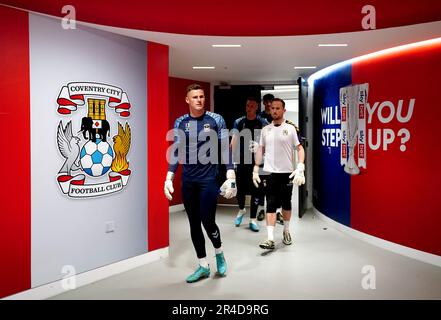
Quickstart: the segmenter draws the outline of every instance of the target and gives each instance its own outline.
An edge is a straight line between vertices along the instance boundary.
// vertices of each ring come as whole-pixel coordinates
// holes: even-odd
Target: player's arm
[[[305,152],[303,147],[300,143],[299,145],[297,145],[296,149],[298,153],[298,163],[303,163],[304,165],[305,157]]]
[[[236,151],[237,146],[239,138],[239,132],[238,128],[239,118],[234,121],[232,132],[233,133],[230,145],[230,148],[233,153]]]
[[[255,155],[255,167],[260,167],[260,166],[262,162],[263,156],[265,151],[265,147],[261,145],[260,144]]]
[[[304,177],[305,166],[304,161],[305,163],[305,152],[303,146],[299,143],[298,138],[296,133],[294,140],[296,147],[295,147],[298,153],[298,162],[295,171],[291,173],[290,178],[289,176],[290,179],[294,178],[293,181],[295,184],[299,186],[304,184],[305,182],[305,175]]]
[[[257,188],[259,187],[259,183],[261,183],[261,181],[259,175],[259,169],[263,159],[264,151],[265,153],[265,147],[264,132],[263,129],[260,137],[259,146],[256,153],[255,154],[255,165],[253,169],[252,179],[255,186]]]
[[[265,147],[261,145],[260,144],[255,155],[255,165],[254,165],[252,177],[253,183],[257,189],[259,187],[259,183],[261,182],[259,175],[259,169],[262,162],[264,151],[265,153]]]
[[[230,145],[231,151],[234,153],[236,149],[238,141],[238,134],[234,133],[232,137],[232,139]]]
[[[237,192],[236,183],[236,179],[233,162],[232,155],[232,147],[228,140],[229,138],[228,130],[225,123],[224,119],[219,115],[218,124],[218,138],[220,142],[221,148],[221,157],[222,161],[226,166],[227,171],[226,174],[226,180],[222,185],[220,189],[221,195],[228,199],[234,197]]]
[[[168,170],[164,184],[164,194],[168,200],[172,200],[172,193],[174,192],[173,183],[174,176],[179,164],[180,153],[183,154],[181,149],[183,146],[182,141],[185,141],[185,136],[179,128],[179,122],[180,121],[176,120],[174,125],[173,134],[173,144],[168,150],[167,158],[168,162]],[[184,135],[184,137],[181,136]]]
[[[260,143],[260,139],[259,137],[255,140],[258,140],[259,142],[251,140],[249,148],[250,152],[255,153],[257,153],[257,151],[261,143]],[[265,119],[261,118],[258,116],[257,118],[260,122],[263,128],[269,124]]]

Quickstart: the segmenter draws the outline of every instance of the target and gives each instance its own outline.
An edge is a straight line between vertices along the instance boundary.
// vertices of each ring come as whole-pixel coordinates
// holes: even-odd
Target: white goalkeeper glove
[[[255,153],[257,152],[259,147],[259,143],[255,142],[257,141],[250,140],[249,145],[249,150],[250,152]]]
[[[174,192],[173,183],[174,173],[169,171],[167,174],[166,179],[164,185],[164,193],[166,197],[168,200],[172,200],[172,193]]]
[[[220,194],[226,198],[227,199],[229,199],[235,196],[236,196],[237,192],[236,183],[236,178],[234,170],[230,169],[228,170],[227,171],[226,178],[227,178],[225,182],[222,185],[220,189]]]
[[[289,177],[290,179],[294,178],[293,181],[296,185],[300,186],[304,184],[305,184],[305,178],[304,174],[305,166],[303,163],[298,163],[295,171],[293,171]]]
[[[259,185],[261,182],[259,175],[259,168],[258,166],[254,166],[253,171],[252,178],[254,186],[257,188],[259,187]]]

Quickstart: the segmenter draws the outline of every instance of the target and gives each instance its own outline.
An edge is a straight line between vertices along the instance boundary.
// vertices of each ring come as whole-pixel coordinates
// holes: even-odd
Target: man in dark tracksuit
[[[246,115],[235,120],[233,128],[234,133],[231,144],[237,166],[236,174],[237,182],[237,196],[239,211],[235,220],[236,227],[239,227],[246,212],[245,205],[245,198],[246,194],[251,194],[250,213],[250,218],[249,227],[251,231],[258,232],[259,228],[256,222],[257,209],[260,201],[264,196],[263,187],[262,183],[259,188],[255,188],[252,182],[252,175],[254,164],[254,154],[257,150],[257,142],[260,138],[260,130],[269,123],[256,115],[258,104],[257,98],[249,97],[246,103]]]
[[[189,105],[189,113],[177,119],[174,126],[174,150],[169,161],[169,167],[164,186],[164,193],[168,199],[172,200],[173,186],[173,178],[179,163],[183,163],[182,182],[182,193],[184,206],[189,218],[191,238],[200,264],[194,273],[185,280],[190,283],[210,276],[210,268],[206,258],[205,241],[202,224],[215,249],[218,275],[224,276],[227,268],[221,244],[220,231],[215,221],[215,217],[219,187],[217,183],[218,165],[218,155],[216,151],[221,147],[221,157],[227,168],[227,178],[221,188],[221,195],[227,198],[235,197],[236,191],[235,173],[233,169],[232,159],[229,147],[229,138],[224,119],[220,115],[205,111],[204,106],[205,100],[204,91],[200,85],[194,84],[187,88],[186,101]]]

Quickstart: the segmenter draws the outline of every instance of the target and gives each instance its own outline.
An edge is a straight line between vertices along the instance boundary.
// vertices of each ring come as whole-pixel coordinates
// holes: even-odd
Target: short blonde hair
[[[198,84],[194,83],[195,84],[192,84],[188,86],[187,87],[186,91],[187,93],[193,90],[203,90],[202,86]]]

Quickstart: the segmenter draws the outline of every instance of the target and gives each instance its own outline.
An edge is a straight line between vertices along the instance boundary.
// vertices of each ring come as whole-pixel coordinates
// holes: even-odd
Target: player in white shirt
[[[282,210],[284,222],[283,241],[284,245],[291,245],[292,239],[289,230],[289,225],[291,214],[292,179],[295,184],[300,186],[305,183],[304,168],[305,151],[299,141],[296,128],[292,122],[285,120],[283,116],[286,111],[285,106],[285,102],[281,99],[275,98],[271,105],[271,112],[273,119],[272,123],[262,129],[259,148],[255,158],[255,166],[253,170],[253,182],[256,186],[260,183],[259,170],[259,165],[262,160],[263,154],[265,154],[264,171],[271,173],[267,178],[266,183],[267,211],[266,216],[268,238],[261,243],[260,247],[264,249],[275,249],[274,234],[274,230],[276,222],[276,209],[282,206]],[[294,171],[294,152],[296,149],[298,153],[298,164]]]

